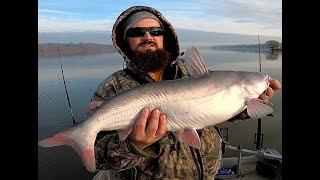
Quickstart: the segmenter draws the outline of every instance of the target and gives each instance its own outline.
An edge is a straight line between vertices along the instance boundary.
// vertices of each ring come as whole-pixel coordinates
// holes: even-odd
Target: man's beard
[[[132,56],[131,61],[135,64],[139,71],[144,72],[154,72],[165,69],[167,65],[171,62],[171,54],[167,51],[164,49],[158,49],[154,51],[148,49],[148,50],[142,52],[140,51],[135,51]]]

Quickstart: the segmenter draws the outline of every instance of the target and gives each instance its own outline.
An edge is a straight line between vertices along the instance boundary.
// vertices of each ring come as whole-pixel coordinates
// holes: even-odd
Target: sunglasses
[[[137,27],[133,28],[129,28],[127,31],[127,36],[132,37],[139,37],[144,36],[146,31],[147,31],[151,34],[149,35],[156,36],[160,36],[164,35],[164,29],[161,27]]]

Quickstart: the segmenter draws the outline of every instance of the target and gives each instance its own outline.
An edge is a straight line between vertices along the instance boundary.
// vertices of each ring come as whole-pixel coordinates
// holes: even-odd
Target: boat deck
[[[265,177],[259,174],[257,170],[256,170],[258,159],[257,157],[249,156],[247,157],[242,157],[242,160],[239,174],[220,175],[216,175],[215,179],[213,180],[232,179],[251,180],[271,180],[269,179],[281,180],[282,178],[280,174],[278,174],[275,178],[271,178]],[[101,170],[96,175],[92,180],[110,180],[109,175],[109,171]],[[238,159],[236,158],[227,158],[223,160],[223,167],[234,166],[234,164],[237,164]]]
[[[214,180],[232,179],[253,180],[267,180],[274,179],[281,180],[282,178],[281,174],[282,168],[282,155],[274,149],[261,149],[258,151],[237,148],[230,145],[225,146],[232,151],[238,151],[238,157],[226,157],[222,158],[222,162],[221,167],[219,171]],[[108,171],[100,170],[95,176],[92,180],[111,180],[110,176]],[[250,154],[252,155],[243,156],[242,153],[246,154]]]
[[[269,167],[274,167],[273,165],[262,167],[264,168],[262,173],[266,173],[268,177],[262,175],[258,172],[257,168],[257,164],[260,159],[261,161],[261,159],[253,155],[252,156],[248,156],[244,157],[241,158],[241,163],[239,169],[240,169],[240,173],[231,174],[225,175],[221,175],[217,174],[214,180],[231,179],[252,180],[268,180],[273,179],[280,180],[282,179],[281,174],[276,168],[274,169],[271,168],[267,169]],[[230,158],[224,158],[223,160],[222,167],[233,169],[235,165],[238,165],[238,158],[234,157]],[[261,162],[260,160],[259,165],[261,168],[262,160]],[[270,176],[274,176],[275,177],[270,177]]]

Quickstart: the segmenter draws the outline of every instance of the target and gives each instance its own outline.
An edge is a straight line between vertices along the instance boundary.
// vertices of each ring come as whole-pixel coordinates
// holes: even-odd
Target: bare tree
[[[281,48],[280,47],[280,43],[278,41],[274,40],[268,40],[265,44],[267,45],[269,49],[274,50]]]

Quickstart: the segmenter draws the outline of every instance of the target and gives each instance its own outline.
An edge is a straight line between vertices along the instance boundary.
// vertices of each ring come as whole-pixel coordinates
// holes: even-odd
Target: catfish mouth
[[[251,84],[252,83],[246,84],[249,86],[244,85],[244,88],[246,92],[247,92],[250,97],[254,97],[257,96],[257,97],[263,93],[265,93],[270,84],[270,81],[273,80],[268,74],[264,73],[262,73],[262,78],[261,76],[255,80],[260,82],[256,84],[255,83]]]
[[[263,93],[266,93],[266,91],[270,84],[270,81],[274,79],[270,78],[272,77],[270,76],[266,74],[265,73],[264,80],[266,83],[266,85],[264,89]],[[257,93],[259,94],[258,91]]]

